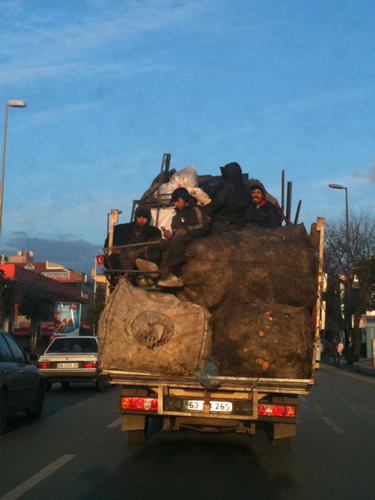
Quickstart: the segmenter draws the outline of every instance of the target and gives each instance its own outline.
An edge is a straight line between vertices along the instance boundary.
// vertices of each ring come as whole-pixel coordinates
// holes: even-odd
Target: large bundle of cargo
[[[99,328],[99,349],[102,367],[113,370],[124,370],[169,375],[195,376],[197,370],[202,369],[211,347],[211,331],[208,326],[208,319],[209,315],[206,309],[198,305],[181,301],[171,294],[151,293],[131,285],[125,278],[121,278],[116,288],[112,294],[101,317]]]

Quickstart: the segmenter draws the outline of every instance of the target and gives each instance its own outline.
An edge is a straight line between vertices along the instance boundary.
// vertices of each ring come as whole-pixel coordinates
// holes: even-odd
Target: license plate
[[[231,402],[217,401],[210,401],[210,412],[216,413],[217,412],[227,412],[225,413],[232,412],[233,406]],[[204,406],[204,402],[201,400],[185,400],[185,410],[190,411],[203,411]]]
[[[66,369],[76,369],[80,366],[79,365],[78,363],[70,362],[72,363],[65,362],[67,363],[57,363],[57,368]]]

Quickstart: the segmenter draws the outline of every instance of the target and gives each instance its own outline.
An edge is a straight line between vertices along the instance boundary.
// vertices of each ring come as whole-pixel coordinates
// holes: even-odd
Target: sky
[[[0,0],[0,132],[3,128],[6,103],[16,98],[27,102],[27,108],[8,108],[3,208],[0,253],[15,255],[18,250],[33,251],[35,261],[55,261],[75,271],[90,273],[97,253],[101,253],[107,229],[107,215],[113,207],[122,210],[120,222],[129,222],[132,202],[143,194],[160,171],[163,153],[171,153],[171,167],[180,170],[192,164],[200,175],[220,175],[219,167],[235,160],[250,177],[261,180],[272,195],[281,199],[281,174],[284,169],[286,181],[293,182],[292,214],[296,211],[298,200],[302,200],[300,219],[308,229],[318,216],[330,220],[345,214],[345,192],[327,188],[330,182],[348,187],[350,209],[375,208],[375,1],[363,0],[159,0]]]

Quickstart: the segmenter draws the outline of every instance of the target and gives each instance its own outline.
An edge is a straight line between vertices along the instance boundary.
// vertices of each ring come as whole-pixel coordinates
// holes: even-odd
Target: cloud
[[[0,74],[0,81],[11,83],[22,81],[30,82],[30,79],[58,78],[65,74],[80,76],[85,73],[114,72],[118,71],[121,61],[117,64],[107,64],[107,52],[115,47],[118,54],[124,53],[137,42],[146,43],[145,35],[158,33],[162,35],[172,29],[184,27],[188,29],[198,29],[200,24],[204,28],[207,15],[213,10],[208,0],[177,2],[170,0],[154,0],[109,4],[94,2],[83,2],[88,5],[77,4],[70,15],[66,9],[56,8],[29,13],[27,3],[17,2],[17,16],[12,15],[12,10],[6,9],[2,24],[2,42],[0,50],[0,60],[2,60],[2,70]],[[143,71],[152,69],[155,63],[141,61],[135,65]],[[134,61],[125,68],[125,74],[132,74]],[[71,20],[79,18],[79,23]]]
[[[83,272],[91,276],[91,271],[95,264],[95,253],[101,254],[103,249],[98,246],[83,240],[71,239],[69,235],[61,235],[61,240],[34,237],[25,232],[15,232],[8,236],[2,244],[1,253],[10,256],[17,255],[17,251],[32,251],[34,255],[34,261],[50,261],[64,265],[67,268],[77,272]]]
[[[364,170],[356,169],[352,171],[351,176],[356,179],[362,179],[372,182],[370,183],[375,183],[375,161],[373,165],[368,171]]]

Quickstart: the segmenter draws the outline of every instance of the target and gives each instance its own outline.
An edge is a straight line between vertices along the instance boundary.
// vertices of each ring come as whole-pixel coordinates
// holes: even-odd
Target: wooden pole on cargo
[[[287,183],[287,199],[286,203],[287,203],[286,211],[286,215],[287,223],[290,223],[291,221],[291,215],[292,195],[292,183],[293,182],[289,181]]]
[[[325,219],[322,217],[318,217],[316,224],[316,230],[319,231],[319,244],[318,265],[317,288],[316,315],[315,324],[315,335],[314,356],[313,361],[314,367],[316,363],[315,359],[319,341],[320,341],[320,331],[322,328],[322,302],[323,298],[324,282],[325,278],[323,269],[324,253],[324,233]]]
[[[281,189],[281,208],[282,216],[285,216],[285,170],[282,170]]]
[[[296,213],[295,217],[294,224],[298,224],[298,221],[301,207],[302,201],[301,199],[298,204]]]
[[[113,248],[112,250],[113,245],[114,231],[114,226],[118,221],[119,215],[123,212],[117,209],[111,209],[111,211],[109,215],[109,221],[108,242],[108,247],[107,252],[108,258],[111,254],[112,256]],[[109,282],[107,278],[106,285],[106,298],[110,295],[110,291]]]

